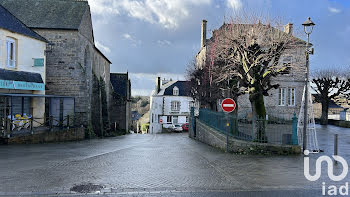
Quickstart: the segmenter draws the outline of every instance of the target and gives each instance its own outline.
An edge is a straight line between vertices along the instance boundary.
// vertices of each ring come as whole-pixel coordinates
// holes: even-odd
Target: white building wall
[[[191,115],[190,114],[190,105],[193,101],[194,100],[190,97],[180,96],[166,96],[159,95],[155,96],[151,96],[150,101],[151,105],[150,106],[150,132],[148,132],[152,134],[155,133],[160,133],[162,132],[162,128],[169,128],[174,122],[173,116],[177,116],[178,118],[178,124],[182,124],[187,123],[187,116]],[[171,108],[171,103],[172,101],[176,101],[180,102],[180,110],[178,111],[172,111]],[[172,122],[167,123],[167,118],[168,116],[172,116]]]
[[[162,114],[163,102],[163,97],[159,96],[151,96],[150,101],[150,121],[149,132],[150,134],[161,133],[162,129],[159,118]]]
[[[32,72],[41,74],[43,81],[45,82],[46,73],[45,65],[46,61],[45,60],[45,55],[46,43],[42,41],[29,37],[2,29],[0,29],[0,68],[17,71],[21,71]],[[16,59],[17,63],[15,68],[6,67],[7,52],[6,49],[6,42],[7,36],[16,40]],[[44,67],[34,67],[34,62],[33,58],[44,58]]]
[[[45,58],[46,42],[39,40],[3,29],[0,28],[0,68],[15,71],[21,71],[37,73],[41,74],[44,83],[46,83],[46,56]],[[44,117],[45,109],[45,98],[32,98],[33,116],[34,118],[38,118],[38,122],[42,122]],[[12,68],[6,66],[7,56],[7,52],[6,43],[7,37],[15,40],[15,52],[16,67]],[[12,93],[35,94],[39,94],[44,95],[45,91],[12,90],[6,89],[0,89],[0,92],[5,93]],[[40,67],[34,67],[34,58],[44,58],[44,66]],[[36,122],[33,126],[37,126]]]

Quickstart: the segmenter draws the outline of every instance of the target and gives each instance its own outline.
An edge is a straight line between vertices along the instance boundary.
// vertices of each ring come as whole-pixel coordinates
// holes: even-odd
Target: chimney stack
[[[288,23],[288,24],[284,26],[284,32],[290,35],[293,35],[293,24],[292,23]]]
[[[157,77],[156,80],[156,93],[158,94],[160,92],[161,82],[161,77]]]
[[[201,27],[201,48],[203,48],[206,44],[206,38],[207,26],[207,22],[206,20],[202,20]]]

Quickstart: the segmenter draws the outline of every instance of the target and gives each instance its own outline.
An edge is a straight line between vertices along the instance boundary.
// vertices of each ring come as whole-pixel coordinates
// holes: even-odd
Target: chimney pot
[[[202,20],[201,27],[201,48],[203,48],[206,44],[206,38],[207,26],[207,22],[206,20]]]
[[[288,23],[288,24],[284,26],[284,32],[290,35],[293,35],[293,24],[292,23]]]

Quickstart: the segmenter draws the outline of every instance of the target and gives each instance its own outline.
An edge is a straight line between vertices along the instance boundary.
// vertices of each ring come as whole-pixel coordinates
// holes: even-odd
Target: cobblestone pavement
[[[212,196],[216,193],[220,196],[242,196],[254,196],[254,192],[260,191],[269,196],[278,196],[284,190],[289,191],[293,194],[308,195],[316,193],[320,194],[321,182],[324,181],[328,184],[343,184],[349,180],[349,175],[343,182],[333,183],[327,178],[327,174],[323,173],[321,179],[316,182],[308,182],[303,175],[303,155],[291,156],[242,155],[228,154],[189,138],[186,132],[185,134],[170,134],[146,135],[134,134],[120,137],[77,142],[33,145],[20,145],[0,146],[0,195],[15,196],[37,195],[50,196],[56,193],[60,196],[77,195],[69,190],[72,186],[90,183],[100,185],[104,187],[101,193],[119,196],[127,195],[138,196]],[[319,126],[318,131],[320,146],[326,152],[316,155],[309,156],[313,162],[318,156],[325,154],[330,155],[333,151],[333,133],[339,133],[340,155],[350,162],[350,129],[341,128],[330,126],[323,128]],[[341,171],[343,166],[339,165],[334,167],[336,173]]]

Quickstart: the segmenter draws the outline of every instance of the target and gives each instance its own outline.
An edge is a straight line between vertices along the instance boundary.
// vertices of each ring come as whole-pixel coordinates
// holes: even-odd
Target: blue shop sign
[[[10,89],[27,90],[37,90],[42,91],[40,90],[45,90],[45,84],[43,83],[26,82],[20,81],[2,80],[0,80],[0,81],[0,88],[5,89]]]

